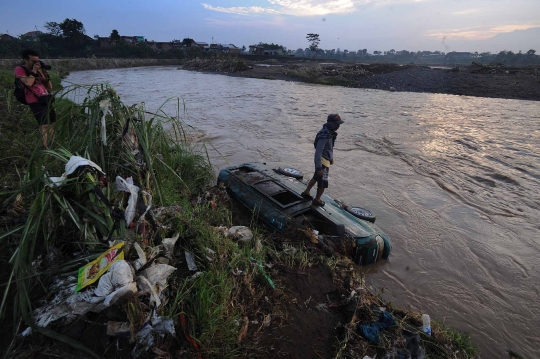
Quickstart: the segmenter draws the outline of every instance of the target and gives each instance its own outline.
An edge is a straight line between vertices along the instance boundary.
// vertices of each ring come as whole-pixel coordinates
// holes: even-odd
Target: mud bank
[[[229,71],[230,66],[221,66],[214,60],[198,60],[196,65],[190,62],[185,62],[183,69],[224,73],[231,76],[266,79],[272,79],[351,87],[392,91],[436,93],[482,97],[530,100],[540,101],[540,67],[507,67],[503,65],[490,67],[483,67],[473,64],[467,66],[451,67],[418,65],[410,64],[406,65],[379,63],[372,64],[331,62],[324,63],[303,60],[292,63],[290,61],[284,62],[274,59],[261,62],[240,60],[243,66],[233,66],[233,68],[248,68],[242,71]],[[200,61],[213,61],[211,66],[204,65]]]

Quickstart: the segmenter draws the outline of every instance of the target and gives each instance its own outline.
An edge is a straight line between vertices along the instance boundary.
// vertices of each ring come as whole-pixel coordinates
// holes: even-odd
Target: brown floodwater
[[[339,130],[335,151],[335,165],[331,167],[329,195],[371,209],[377,216],[377,223],[392,239],[393,251],[388,262],[364,269],[368,274],[368,283],[396,306],[411,307],[460,330],[469,332],[481,351],[482,358],[507,358],[506,349],[511,348],[527,358],[540,358],[540,102],[433,94],[389,92],[232,77],[179,70],[169,67],[154,67],[74,72],[64,82],[82,84],[111,83],[126,104],[145,102],[148,111],[156,111],[169,97],[180,96],[186,104],[179,113],[185,122],[204,135],[215,168],[251,161],[294,166],[309,174],[313,171],[313,139],[329,113],[339,112],[346,121]],[[162,106],[165,111],[175,116],[177,101],[171,101]]]

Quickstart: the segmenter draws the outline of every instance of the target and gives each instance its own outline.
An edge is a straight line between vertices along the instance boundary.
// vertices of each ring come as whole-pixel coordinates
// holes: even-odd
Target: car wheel
[[[303,179],[303,175],[301,171],[297,169],[288,167],[283,168],[279,167],[281,168],[278,168],[277,172],[283,175],[291,177],[299,180]]]
[[[346,205],[345,210],[354,216],[361,219],[374,223],[376,219],[376,217],[368,210],[364,208],[356,206],[347,206]]]

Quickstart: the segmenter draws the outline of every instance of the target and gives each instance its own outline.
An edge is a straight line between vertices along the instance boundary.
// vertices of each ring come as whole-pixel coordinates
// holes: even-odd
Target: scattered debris
[[[250,243],[253,238],[253,234],[251,230],[247,227],[243,226],[234,226],[230,228],[229,228],[227,232],[227,235],[231,238],[243,243]]]
[[[195,258],[193,254],[187,251],[186,250],[185,255],[186,260],[188,267],[188,269],[192,272],[197,272],[198,270],[198,268],[196,264],[195,263]]]
[[[382,311],[379,317],[379,321],[368,325],[357,325],[362,334],[369,342],[373,344],[378,345],[380,341],[379,338],[379,332],[384,329],[388,328],[388,327],[396,324],[394,319],[391,314],[385,311]]]
[[[109,268],[116,261],[124,259],[124,252],[120,250],[124,246],[124,242],[120,242],[112,247],[101,255],[95,260],[82,267],[79,269],[77,287],[76,285],[75,291],[79,291],[83,288],[93,283],[101,277]]]

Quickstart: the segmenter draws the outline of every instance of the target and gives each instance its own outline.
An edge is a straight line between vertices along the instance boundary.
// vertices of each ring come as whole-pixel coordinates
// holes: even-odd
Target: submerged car
[[[347,206],[326,195],[322,197],[325,203],[323,207],[312,205],[312,199],[302,197],[302,193],[306,188],[302,173],[298,170],[289,167],[273,169],[268,168],[265,163],[247,163],[237,166],[233,166],[222,169],[218,176],[218,184],[224,184],[229,194],[250,210],[265,224],[274,230],[283,232],[295,228],[308,227],[318,231],[322,238],[330,239],[335,243],[339,244],[341,253],[351,256],[357,264],[365,265],[374,263],[381,259],[387,259],[391,251],[391,244],[388,236],[374,224],[375,218],[370,211],[360,207]]]

